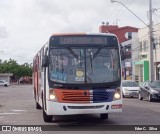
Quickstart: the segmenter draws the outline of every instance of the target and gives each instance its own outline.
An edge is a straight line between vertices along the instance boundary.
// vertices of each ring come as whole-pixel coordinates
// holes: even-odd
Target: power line
[[[144,24],[148,27],[148,25],[139,17],[131,10],[124,4],[122,2],[115,0],[111,0],[111,2],[115,2],[121,4],[123,6],[129,11],[138,19]],[[150,5],[151,5],[151,4],[150,3]]]
[[[121,12],[119,14],[117,18],[120,18],[124,13],[127,9],[125,7],[124,10]],[[135,0],[132,0],[131,3],[129,3],[127,7],[130,7],[133,3]],[[128,0],[127,1],[128,3]]]
[[[112,21],[115,20],[115,15],[116,17],[118,13],[121,12],[122,9],[120,5],[118,4],[117,3],[115,8],[113,8],[113,12],[112,13],[111,11],[112,15],[109,20],[110,23]]]

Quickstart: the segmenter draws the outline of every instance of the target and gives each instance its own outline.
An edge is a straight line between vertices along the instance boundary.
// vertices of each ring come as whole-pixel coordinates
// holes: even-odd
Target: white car
[[[137,83],[131,80],[123,80],[122,83],[122,88],[123,98],[128,97],[138,97],[139,91],[140,89]]]
[[[0,86],[5,86],[5,87],[9,86],[8,82],[4,80],[0,80]]]

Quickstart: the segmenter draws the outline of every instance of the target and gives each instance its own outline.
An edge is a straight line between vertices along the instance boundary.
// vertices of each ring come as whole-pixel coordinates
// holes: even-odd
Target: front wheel
[[[47,115],[45,111],[44,110],[43,108],[43,118],[45,122],[51,122],[53,117],[52,115]]]
[[[44,100],[42,101],[43,107],[43,118],[44,122],[51,122],[53,117],[52,115],[47,115],[44,109]]]
[[[100,119],[102,119],[103,120],[108,119],[108,113],[106,114],[100,114]]]

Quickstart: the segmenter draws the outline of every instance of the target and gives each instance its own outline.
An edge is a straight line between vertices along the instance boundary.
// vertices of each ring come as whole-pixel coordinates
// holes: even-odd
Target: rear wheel
[[[5,83],[4,87],[8,87],[7,83],[6,85]]]
[[[100,119],[102,119],[103,120],[108,119],[108,113],[106,114],[100,114]]]
[[[139,93],[139,97],[138,95],[139,100],[143,100],[143,96],[142,98],[141,93]]]
[[[41,109],[41,107],[37,101],[36,104],[36,109]]]

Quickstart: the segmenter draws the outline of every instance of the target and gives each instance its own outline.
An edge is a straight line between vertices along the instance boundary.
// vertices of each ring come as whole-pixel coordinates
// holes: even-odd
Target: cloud
[[[7,28],[4,26],[0,26],[0,38],[7,38],[9,35],[8,31],[7,33]]]
[[[113,3],[109,0],[62,0],[1,0],[0,3],[0,39],[1,49],[7,51],[4,55],[0,54],[0,56],[4,59],[12,57],[18,60],[18,62],[26,62],[24,61],[32,62],[33,57],[46,42],[53,33],[66,32],[98,32],[101,22],[110,22],[111,25],[117,21],[119,26],[124,26],[128,25],[137,27],[141,27],[145,26],[137,18],[121,5],[117,3]],[[136,14],[141,18],[148,23],[147,14],[148,8],[149,10],[148,0],[118,0],[122,2]],[[153,7],[160,7],[159,0],[152,0],[153,4]]]

